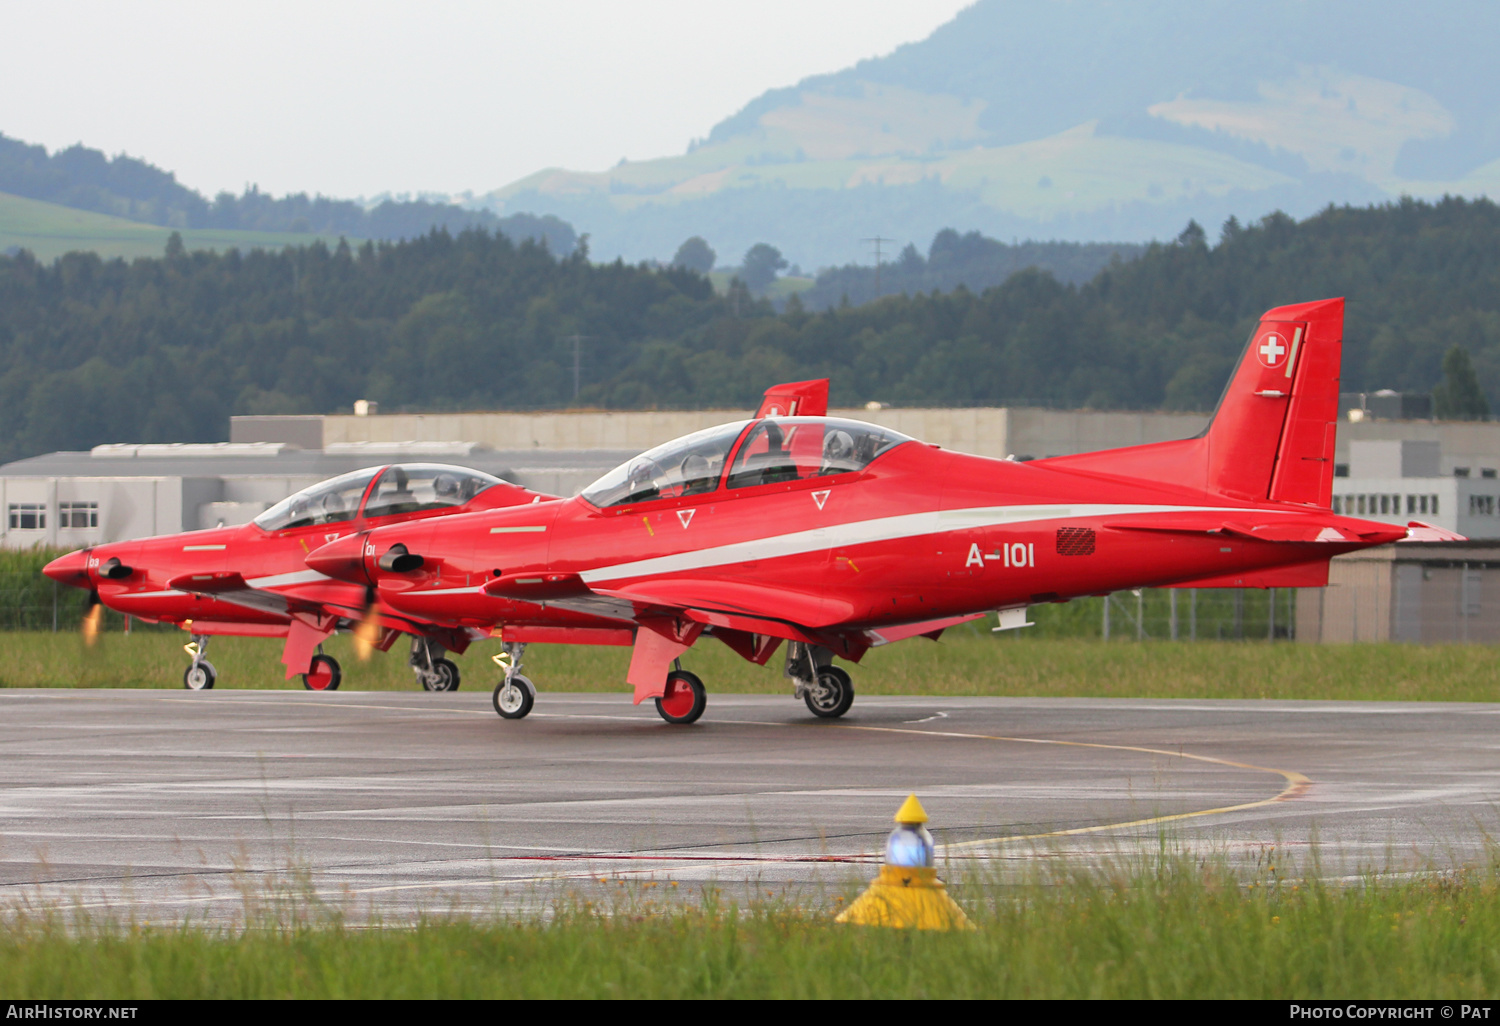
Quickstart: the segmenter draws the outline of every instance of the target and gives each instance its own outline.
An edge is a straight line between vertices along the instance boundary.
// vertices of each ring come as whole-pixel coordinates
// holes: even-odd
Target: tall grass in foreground
[[[247,929],[154,928],[14,915],[0,925],[0,992],[11,998],[233,998],[608,997],[1493,998],[1500,994],[1500,876],[1494,866],[1456,873],[1385,879],[1373,876],[1351,885],[1291,879],[1275,866],[1249,881],[1218,864],[1165,855],[1118,871],[1037,872],[1021,883],[971,883],[955,890],[979,926],[974,933],[931,934],[836,926],[828,913],[775,902],[739,907],[721,905],[710,888],[700,904],[654,906],[637,900],[603,911],[579,899],[559,898],[548,914],[516,921],[430,917],[407,929],[352,929],[335,914],[309,926],[307,918],[263,919]]]
[[[1500,701],[1500,663],[1494,646],[1381,644],[1313,645],[1282,642],[1104,642],[1084,639],[1037,639],[992,636],[981,628],[966,626],[947,632],[939,643],[916,639],[871,650],[852,674],[861,695],[1189,698]],[[77,633],[0,632],[0,687],[181,687],[186,633],[158,630],[103,634],[94,648],[86,649]],[[526,671],[542,691],[624,691],[630,649],[580,646],[532,646],[526,654]],[[285,681],[279,639],[214,639],[208,655],[220,672],[219,688],[301,688],[300,680]],[[712,693],[790,693],[776,658],[765,668],[746,663],[713,639],[704,639],[684,656],[684,666],[701,675]],[[344,690],[415,690],[404,645],[360,663],[347,636],[336,636],[324,647],[344,665]],[[456,659],[467,691],[489,691],[500,675],[488,657],[499,649],[498,641],[484,641]]]

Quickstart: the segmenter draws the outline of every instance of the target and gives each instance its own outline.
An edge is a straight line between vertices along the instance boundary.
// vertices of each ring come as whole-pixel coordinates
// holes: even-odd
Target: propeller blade
[[[378,605],[371,588],[367,593],[367,604],[365,612],[354,632],[354,645],[357,657],[362,662],[367,662],[371,657],[380,640],[381,628],[379,621]]]
[[[86,646],[92,648],[102,627],[102,622],[104,607],[96,590],[90,590],[87,602],[87,610],[81,622],[81,630],[83,639]]]

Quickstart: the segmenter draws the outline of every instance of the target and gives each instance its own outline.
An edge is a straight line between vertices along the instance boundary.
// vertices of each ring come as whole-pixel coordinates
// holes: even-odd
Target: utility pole
[[[582,341],[590,340],[591,337],[578,334],[565,337],[564,341],[571,341],[573,345],[573,400],[576,404],[579,395],[581,378],[580,347]]]
[[[861,242],[867,244],[873,244],[875,249],[875,292],[877,300],[882,294],[881,284],[882,244],[896,241],[878,235],[871,238],[862,239]]]

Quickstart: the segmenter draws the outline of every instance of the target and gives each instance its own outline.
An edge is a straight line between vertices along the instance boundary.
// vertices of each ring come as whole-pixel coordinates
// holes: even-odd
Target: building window
[[[1346,478],[1349,476],[1349,465],[1346,463],[1340,464],[1336,462],[1334,470],[1334,476]]]
[[[65,529],[98,528],[98,502],[63,502],[59,504],[58,526]]]
[[[1495,512],[1495,496],[1471,495],[1469,499],[1469,516],[1492,516]]]
[[[1331,509],[1334,514],[1342,514],[1342,497],[1336,495],[1331,498]]]
[[[1385,515],[1390,513],[1390,496],[1383,494],[1379,496],[1380,502],[1380,514]]]
[[[1466,478],[1470,476],[1470,468],[1466,467],[1455,467],[1453,473],[1455,477]]]
[[[1487,479],[1495,479],[1497,476],[1497,472],[1495,468],[1482,468],[1481,473],[1481,477]]]
[[[1434,494],[1430,496],[1431,503],[1431,507],[1430,511],[1432,515],[1438,515],[1439,511],[1438,502],[1438,496]]]
[[[1428,495],[1418,496],[1419,502],[1419,513],[1424,514],[1428,512]]]
[[[46,528],[46,505],[41,503],[13,503],[8,506],[9,518],[9,529],[14,530],[33,530]]]

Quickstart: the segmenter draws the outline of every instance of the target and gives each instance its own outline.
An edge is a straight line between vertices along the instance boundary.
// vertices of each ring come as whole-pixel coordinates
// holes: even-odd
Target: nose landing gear
[[[532,682],[520,672],[525,647],[525,643],[505,643],[502,652],[491,658],[504,671],[504,677],[494,688],[492,702],[498,715],[507,719],[523,719],[531,712],[535,700],[536,689]]]
[[[209,690],[214,687],[217,676],[216,668],[203,657],[211,637],[204,635],[193,635],[191,641],[183,647],[193,658],[183,675],[184,688],[191,690]]]

